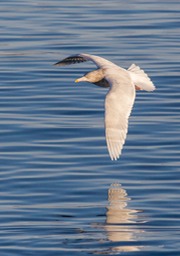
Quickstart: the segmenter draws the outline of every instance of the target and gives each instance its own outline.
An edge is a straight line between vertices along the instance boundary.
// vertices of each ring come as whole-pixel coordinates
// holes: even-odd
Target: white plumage
[[[105,101],[105,130],[107,146],[108,150],[111,160],[117,160],[121,154],[122,147],[125,141],[128,129],[128,120],[134,103],[135,97],[135,89],[140,90],[153,91],[155,87],[150,79],[144,71],[134,64],[131,65],[128,70],[126,70],[107,60],[98,56],[91,55],[87,54],[80,54],[71,56],[60,61],[55,64],[61,66],[77,63],[88,61],[94,62],[99,69],[89,72],[82,77],[76,80],[76,82],[86,81],[97,85],[103,87],[110,87],[109,91],[106,96]]]

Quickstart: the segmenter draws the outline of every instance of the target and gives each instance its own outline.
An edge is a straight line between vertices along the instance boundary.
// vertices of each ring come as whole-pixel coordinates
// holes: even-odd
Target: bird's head
[[[86,82],[93,83],[100,81],[103,77],[103,75],[102,70],[98,69],[87,73],[82,77],[75,80],[76,84],[78,82],[82,82],[82,81]]]

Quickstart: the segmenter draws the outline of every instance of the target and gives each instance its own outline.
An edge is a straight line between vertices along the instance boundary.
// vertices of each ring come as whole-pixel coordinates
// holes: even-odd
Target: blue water
[[[81,1],[36,0],[24,1],[6,1],[0,2],[0,28],[1,32],[0,51],[0,200],[0,255],[5,256],[36,255],[40,256],[69,255],[141,255],[145,256],[158,255],[180,255],[180,202],[179,198],[180,176],[179,170],[180,162],[180,107],[179,76],[180,56],[179,52],[180,34],[179,24],[180,10],[180,1],[146,1],[138,0],[132,1]],[[85,83],[75,85],[74,80],[95,67],[92,63],[79,64],[61,68],[52,65],[66,56],[82,52],[99,55],[112,61],[126,68],[135,62],[149,74],[157,89],[153,93],[138,92],[129,124],[128,136],[120,160],[112,162],[108,155],[104,135],[104,100],[107,90]]]

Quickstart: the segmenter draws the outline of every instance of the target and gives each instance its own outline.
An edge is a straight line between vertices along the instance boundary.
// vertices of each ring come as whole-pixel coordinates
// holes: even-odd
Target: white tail
[[[132,64],[128,69],[128,71],[135,86],[139,87],[142,90],[151,91],[155,90],[155,86],[153,84],[151,80],[145,72],[141,69],[139,68],[141,67],[134,65],[136,64]]]

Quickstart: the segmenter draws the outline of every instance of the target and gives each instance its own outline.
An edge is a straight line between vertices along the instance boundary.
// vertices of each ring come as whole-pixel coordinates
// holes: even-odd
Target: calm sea
[[[176,0],[171,1],[163,0],[106,1],[98,0],[80,1],[36,0],[24,1],[2,0],[0,4],[0,29],[1,33],[0,48],[0,256],[60,256],[71,255],[78,256],[95,255],[180,256],[180,250],[180,129],[180,81],[179,77],[180,57],[180,2]],[[137,92],[136,100],[130,120],[128,136],[121,157],[118,161],[111,161],[108,155],[104,135],[104,100],[107,90],[85,83],[75,85],[74,80],[95,67],[92,63],[84,63],[61,68],[53,66],[54,63],[70,55],[82,52],[99,55],[112,61],[125,68],[135,63],[145,70],[150,76],[157,88],[154,92]]]

